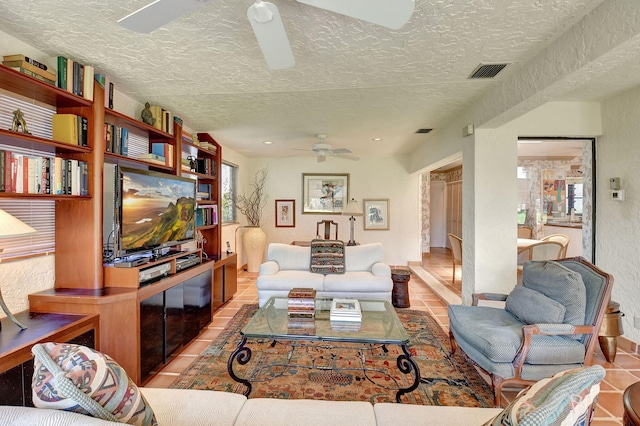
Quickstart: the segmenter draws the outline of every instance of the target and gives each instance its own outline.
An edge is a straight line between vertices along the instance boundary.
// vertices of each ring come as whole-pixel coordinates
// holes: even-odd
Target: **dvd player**
[[[171,266],[168,262],[163,264],[143,269],[140,269],[139,274],[139,280],[140,284],[142,284],[155,279],[165,276],[169,275],[171,270]]]
[[[180,271],[196,265],[200,264],[201,262],[200,256],[196,254],[192,254],[176,259],[176,271]]]

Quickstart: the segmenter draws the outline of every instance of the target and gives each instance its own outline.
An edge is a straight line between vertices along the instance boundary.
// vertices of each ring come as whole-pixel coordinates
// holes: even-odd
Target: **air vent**
[[[428,128],[423,128],[419,129],[414,133],[419,134],[424,134],[429,133],[434,129]]]
[[[493,78],[509,64],[480,64],[471,74],[467,79],[474,79]]]

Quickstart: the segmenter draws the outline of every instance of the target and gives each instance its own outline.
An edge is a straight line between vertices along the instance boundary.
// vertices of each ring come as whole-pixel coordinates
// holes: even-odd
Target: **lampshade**
[[[348,203],[346,207],[343,211],[342,213],[343,215],[356,216],[361,216],[364,214],[363,213],[359,206],[357,202],[353,197]]]
[[[0,238],[4,238],[23,235],[35,233],[37,231],[28,225],[1,209],[0,210]]]

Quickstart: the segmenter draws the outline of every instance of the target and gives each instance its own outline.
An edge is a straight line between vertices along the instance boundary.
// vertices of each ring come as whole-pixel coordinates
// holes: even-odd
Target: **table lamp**
[[[351,246],[357,245],[354,239],[354,228],[355,216],[362,216],[363,213],[358,204],[353,197],[348,203],[345,209],[343,210],[342,214],[352,216],[349,218],[350,224],[350,239],[346,245]]]
[[[1,209],[0,210],[0,239],[31,234],[37,232],[33,228]],[[19,328],[24,329],[28,328],[18,321],[9,310],[3,299],[2,292],[0,286],[0,306],[8,318],[16,324]],[[0,252],[2,252],[2,247],[0,247]]]

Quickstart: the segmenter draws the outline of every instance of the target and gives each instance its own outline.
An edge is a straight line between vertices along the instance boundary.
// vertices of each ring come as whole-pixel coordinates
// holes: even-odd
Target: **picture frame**
[[[349,199],[349,173],[343,174],[338,173],[328,174],[321,174],[303,173],[302,178],[303,179],[302,186],[303,190],[302,197],[302,214],[341,214]]]
[[[389,199],[363,199],[363,222],[364,230],[390,230],[389,221]]]
[[[295,227],[295,200],[291,199],[284,200],[283,198],[279,200],[275,200],[275,227]]]

